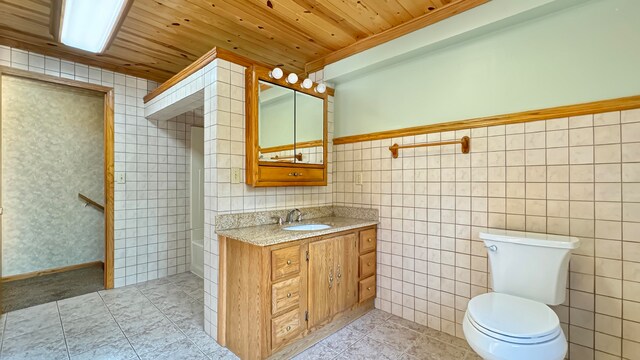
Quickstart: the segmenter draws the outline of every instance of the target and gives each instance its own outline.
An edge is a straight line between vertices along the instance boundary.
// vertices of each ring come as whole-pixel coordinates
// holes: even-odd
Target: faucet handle
[[[272,216],[272,219],[277,220],[277,224],[279,225],[283,225],[284,223],[284,221],[282,217],[278,216],[274,216],[273,218]]]
[[[301,212],[297,217],[296,221],[299,222],[303,220],[303,216]]]

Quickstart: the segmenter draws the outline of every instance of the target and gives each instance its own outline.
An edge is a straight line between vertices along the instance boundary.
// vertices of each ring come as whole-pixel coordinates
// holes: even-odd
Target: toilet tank
[[[494,229],[489,229],[480,233],[480,237],[484,242],[488,252],[490,263],[490,269],[494,291],[521,297],[541,302],[550,305],[557,305],[563,303],[565,299],[569,263],[571,251],[579,246],[579,240],[574,237],[536,233]]]

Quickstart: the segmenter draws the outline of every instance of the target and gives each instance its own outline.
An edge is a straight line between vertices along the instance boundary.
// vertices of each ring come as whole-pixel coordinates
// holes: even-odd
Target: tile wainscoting
[[[459,337],[463,336],[461,324],[469,298],[491,290],[488,258],[478,233],[488,227],[572,235],[581,238],[581,246],[572,257],[568,292],[565,303],[555,307],[570,343],[569,354],[572,359],[640,359],[640,188],[640,109],[599,114],[390,139],[334,145],[334,205],[372,207],[380,211],[377,307],[401,317]],[[458,145],[402,150],[398,159],[392,159],[388,147],[395,143],[408,144],[457,139],[466,135],[471,137],[471,154],[461,154]],[[365,179],[362,185],[354,185],[354,177],[360,171]]]

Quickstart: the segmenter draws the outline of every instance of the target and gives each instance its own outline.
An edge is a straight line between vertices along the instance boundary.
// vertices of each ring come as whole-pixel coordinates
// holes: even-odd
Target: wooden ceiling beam
[[[412,20],[390,29],[366,38],[321,58],[307,63],[304,70],[309,73],[322,69],[327,65],[364,51],[417,30],[433,24],[483,4],[491,0],[457,0],[449,5],[432,11]]]

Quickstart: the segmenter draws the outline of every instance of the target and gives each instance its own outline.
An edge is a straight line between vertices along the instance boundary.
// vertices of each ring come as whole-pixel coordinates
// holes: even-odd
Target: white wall
[[[433,52],[425,54],[339,82],[336,86],[336,137],[494,115],[636,95],[640,94],[640,72],[636,71],[640,59],[640,29],[640,2],[633,0],[594,0],[491,33]]]
[[[2,76],[1,143],[2,170],[1,175],[2,206],[4,210],[2,217],[2,277],[104,260],[104,214],[92,206],[86,207],[77,194],[81,193],[101,203],[104,196],[103,158],[104,98],[102,93],[10,76]]]

